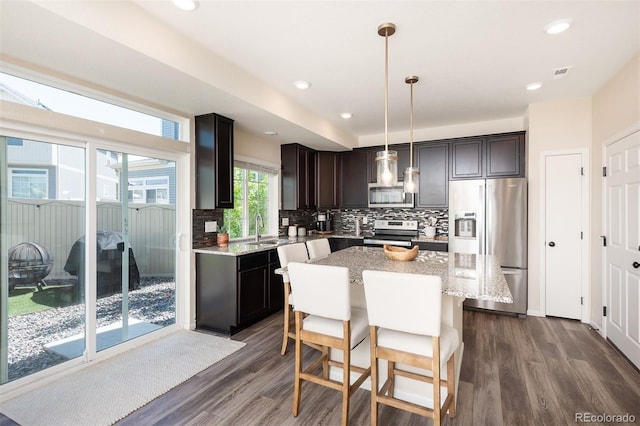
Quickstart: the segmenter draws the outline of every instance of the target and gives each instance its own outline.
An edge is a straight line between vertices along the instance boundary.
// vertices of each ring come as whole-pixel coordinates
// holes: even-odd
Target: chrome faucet
[[[258,242],[259,242],[260,238],[260,231],[259,233],[260,227],[264,227],[263,219],[260,213],[259,212],[256,216],[255,222],[256,234],[255,241]]]

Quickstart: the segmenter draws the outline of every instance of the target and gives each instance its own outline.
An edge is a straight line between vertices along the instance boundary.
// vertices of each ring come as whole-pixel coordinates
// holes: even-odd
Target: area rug
[[[60,426],[103,425],[112,424],[215,363],[243,347],[244,343],[204,333],[183,330],[101,362],[0,404],[0,412],[23,426],[54,425]]]

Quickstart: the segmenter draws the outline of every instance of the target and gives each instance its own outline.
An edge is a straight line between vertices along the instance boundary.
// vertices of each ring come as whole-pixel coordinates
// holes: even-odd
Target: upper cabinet
[[[440,208],[444,208],[448,206],[448,182],[449,178],[448,169],[448,152],[449,144],[445,143],[423,143],[413,147],[416,153],[419,170],[419,193],[416,198],[415,207]]]
[[[451,143],[451,179],[478,178],[483,177],[483,143],[482,139],[467,139],[469,140],[455,141]]]
[[[525,132],[512,133],[455,140],[451,142],[450,175],[451,180],[464,179],[510,177],[523,177],[525,170]]]
[[[364,149],[354,149],[356,150],[342,152],[339,178],[341,183],[340,188],[340,206],[344,208],[366,208],[368,204],[369,163],[370,159],[369,151]]]
[[[233,178],[234,158],[233,140],[234,136],[233,127],[233,120],[214,113],[195,117],[196,153],[196,209],[234,208],[233,189]]]
[[[316,151],[298,144],[287,144],[281,146],[282,186],[282,210],[316,209]]]
[[[316,186],[317,202],[316,204],[318,209],[335,209],[339,207],[339,198],[340,178],[339,180],[340,153],[320,151],[316,153]]]
[[[525,164],[525,141],[524,132],[515,134],[495,136],[486,138],[485,147],[486,163],[486,177],[519,177],[524,176]]]

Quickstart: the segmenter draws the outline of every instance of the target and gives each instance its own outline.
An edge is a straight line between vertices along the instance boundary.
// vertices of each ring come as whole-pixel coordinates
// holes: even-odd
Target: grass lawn
[[[48,285],[39,290],[36,286],[30,287],[19,287],[15,288],[9,292],[8,305],[8,311],[9,317],[17,316],[59,307],[64,307],[76,304],[82,302],[82,296],[78,293],[75,285]]]

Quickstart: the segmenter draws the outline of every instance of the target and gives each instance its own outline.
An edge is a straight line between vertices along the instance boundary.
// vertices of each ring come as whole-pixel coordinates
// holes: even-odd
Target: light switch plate
[[[217,221],[209,221],[205,222],[205,233],[213,232],[217,232]]]
[[[288,226],[289,224],[289,219],[288,217],[284,217],[281,219],[282,225],[283,226]]]

